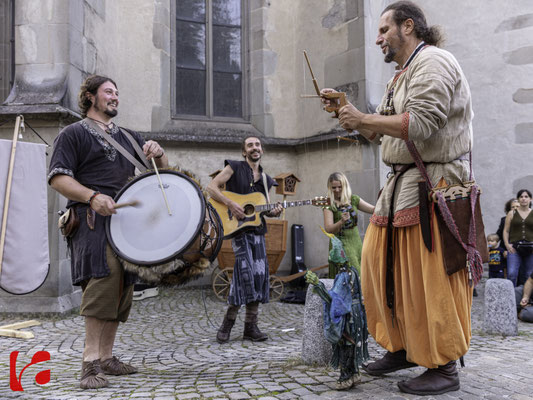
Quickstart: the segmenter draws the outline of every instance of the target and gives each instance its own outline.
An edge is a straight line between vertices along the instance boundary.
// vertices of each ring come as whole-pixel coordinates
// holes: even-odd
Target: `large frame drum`
[[[189,264],[203,257],[213,261],[220,249],[222,230],[218,214],[209,208],[206,214],[206,201],[198,185],[188,175],[172,170],[160,170],[159,173],[171,212],[170,216],[155,171],[147,172],[129,181],[119,192],[115,198],[116,203],[138,203],[134,206],[121,208],[106,221],[106,232],[110,246],[121,259],[138,266],[152,266],[164,264],[179,259]]]

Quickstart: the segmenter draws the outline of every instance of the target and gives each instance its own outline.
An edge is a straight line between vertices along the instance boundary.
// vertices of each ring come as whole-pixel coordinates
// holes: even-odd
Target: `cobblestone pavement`
[[[260,328],[269,334],[270,340],[259,343],[241,340],[244,316],[240,313],[229,343],[221,345],[215,341],[216,328],[223,318],[225,306],[207,289],[163,289],[158,297],[135,302],[129,321],[119,328],[115,351],[121,358],[139,367],[139,374],[119,377],[109,377],[110,387],[98,390],[82,391],[78,385],[84,334],[83,319],[75,314],[64,318],[39,318],[43,325],[25,329],[34,332],[35,338],[31,340],[0,338],[0,398],[47,399],[89,399],[94,400],[117,399],[235,399],[413,399],[418,397],[402,394],[395,384],[400,380],[416,376],[424,370],[420,367],[389,374],[384,378],[377,378],[364,374],[362,384],[346,392],[336,392],[331,388],[339,373],[327,368],[304,366],[300,357],[304,306],[277,302],[261,306]],[[533,324],[519,323],[519,335],[515,337],[487,336],[481,332],[483,309],[483,284],[481,284],[473,308],[473,335],[470,352],[465,357],[466,367],[460,370],[461,390],[434,397],[438,399],[531,399],[533,390]],[[36,352],[43,349],[50,353],[52,360],[27,368],[22,378],[23,392],[12,392],[9,387],[9,354],[16,350],[20,352],[17,363],[17,374]],[[34,375],[47,368],[51,371],[51,382],[41,386],[35,382]],[[384,351],[372,341],[370,345],[371,358],[379,358]],[[28,319],[0,317],[0,325]]]

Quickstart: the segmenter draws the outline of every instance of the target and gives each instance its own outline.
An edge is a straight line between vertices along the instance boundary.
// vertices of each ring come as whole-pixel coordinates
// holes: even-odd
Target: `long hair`
[[[412,19],[414,23],[414,30],[417,38],[423,40],[426,44],[438,46],[442,43],[443,39],[440,29],[436,26],[428,27],[425,16],[420,7],[410,1],[398,1],[391,4],[385,8],[381,15],[382,15],[388,11],[393,10],[393,19],[397,26],[401,26],[402,23],[408,19]]]
[[[343,173],[339,172],[333,172],[328,178],[327,184],[328,190],[328,196],[331,200],[332,205],[334,205],[334,194],[332,190],[332,182],[337,181],[341,183],[342,190],[341,194],[340,203],[343,204],[351,204],[352,191],[351,187],[346,177]]]
[[[80,88],[78,95],[78,105],[82,117],[85,118],[89,109],[93,105],[87,95],[89,93],[95,96],[97,92],[99,87],[106,82],[110,82],[118,89],[116,83],[110,78],[104,76],[96,75],[91,75],[85,79]]]

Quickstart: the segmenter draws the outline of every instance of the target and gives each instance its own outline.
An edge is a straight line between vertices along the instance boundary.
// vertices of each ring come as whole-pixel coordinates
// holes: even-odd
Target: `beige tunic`
[[[408,67],[399,77],[395,83],[393,78],[387,85],[387,90],[377,111],[378,113],[385,108],[388,92],[394,84],[393,102],[396,114],[404,114],[405,127],[402,139],[378,135],[381,139],[383,161],[388,165],[414,163],[405,143],[405,139],[412,140],[425,163],[431,181],[435,186],[443,177],[448,185],[470,179],[470,168],[468,154],[472,147],[472,125],[473,113],[469,86],[461,69],[453,55],[446,51],[433,46],[428,46],[417,54]],[[415,225],[419,223],[418,208],[418,182],[423,179],[417,168],[413,167],[404,173],[398,180],[395,193],[394,218],[393,224],[398,227]],[[392,189],[392,175],[385,185],[376,205],[376,210],[370,221],[379,226],[386,226],[388,218]]]

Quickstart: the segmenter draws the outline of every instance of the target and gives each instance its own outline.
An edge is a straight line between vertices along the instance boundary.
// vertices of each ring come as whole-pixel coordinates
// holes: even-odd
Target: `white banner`
[[[26,294],[35,290],[40,287],[48,275],[49,265],[48,220],[45,145],[17,141],[7,220],[7,225],[2,266],[0,278],[0,288],[12,294]],[[12,146],[12,140],[0,140],[0,227],[2,222],[8,171]]]

